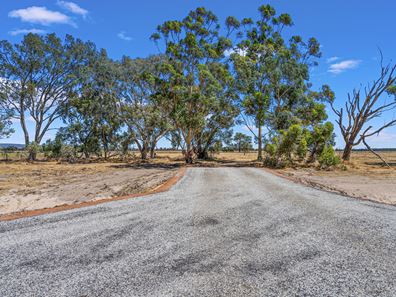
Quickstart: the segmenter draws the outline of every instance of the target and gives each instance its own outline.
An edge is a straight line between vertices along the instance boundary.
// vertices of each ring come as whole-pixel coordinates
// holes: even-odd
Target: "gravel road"
[[[135,199],[116,202],[9,222],[0,222],[0,296],[87,296],[340,296],[396,296],[396,207],[388,206],[347,198],[298,185],[259,169],[249,168],[190,168],[180,182],[167,192]]]

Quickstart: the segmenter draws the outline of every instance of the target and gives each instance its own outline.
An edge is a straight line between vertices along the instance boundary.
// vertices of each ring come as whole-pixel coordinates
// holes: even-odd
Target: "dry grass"
[[[367,174],[392,174],[396,173],[396,151],[387,151],[379,152],[380,155],[389,163],[391,167],[390,169],[384,166],[381,160],[377,157],[371,153],[366,151],[356,151],[352,153],[351,160],[348,162],[346,164],[349,170],[355,172],[359,172]]]

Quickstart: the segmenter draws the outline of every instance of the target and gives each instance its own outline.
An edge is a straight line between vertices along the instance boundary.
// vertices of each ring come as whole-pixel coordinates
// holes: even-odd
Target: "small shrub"
[[[338,165],[340,162],[340,158],[335,152],[332,146],[330,146],[326,145],[323,150],[318,159],[319,163],[322,168],[327,168]]]
[[[65,145],[61,147],[61,151],[60,153],[63,160],[64,158],[67,162],[71,163],[75,163],[76,161],[76,153],[75,149],[71,146],[67,146]]]

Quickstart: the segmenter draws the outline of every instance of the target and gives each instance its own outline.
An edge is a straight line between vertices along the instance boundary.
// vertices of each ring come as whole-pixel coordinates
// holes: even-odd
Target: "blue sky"
[[[85,40],[90,40],[96,43],[98,47],[106,48],[111,57],[119,58],[123,55],[134,57],[142,57],[157,53],[157,47],[148,39],[158,24],[170,19],[182,19],[190,10],[202,5],[213,11],[221,20],[230,15],[240,18],[257,16],[257,6],[268,3],[273,5],[277,11],[290,13],[296,25],[288,32],[308,38],[312,36],[317,38],[322,45],[323,56],[318,67],[312,69],[311,78],[315,89],[324,84],[329,84],[336,94],[337,105],[344,103],[347,93],[375,79],[379,72],[379,47],[387,61],[395,59],[396,47],[396,27],[394,21],[394,13],[396,9],[396,1],[392,0],[365,1],[359,0],[300,0],[296,1],[284,0],[265,1],[247,0],[144,0],[118,0],[108,1],[86,0],[59,1],[29,0],[1,0],[0,13],[0,39],[6,39],[12,42],[18,42],[25,32],[33,31],[38,33],[55,32],[61,36],[68,33]],[[369,140],[373,147],[396,147],[396,126]],[[23,143],[23,136],[17,122],[15,123],[16,133],[9,138],[0,141],[5,142]],[[384,120],[396,117],[396,113],[387,113]],[[235,127],[236,131],[249,132],[243,127]],[[337,147],[342,147],[343,141],[337,137]],[[56,131],[52,129],[47,138],[53,136]],[[329,119],[333,121],[334,117],[329,109]],[[384,118],[376,121],[383,122]],[[164,140],[160,145],[165,145]],[[339,131],[336,127],[337,136]]]

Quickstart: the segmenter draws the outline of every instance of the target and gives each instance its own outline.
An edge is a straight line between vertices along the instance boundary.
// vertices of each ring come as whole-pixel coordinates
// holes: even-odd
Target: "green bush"
[[[340,162],[340,158],[335,152],[332,146],[326,145],[323,150],[318,159],[319,163],[320,164],[322,168],[327,168],[338,165]]]
[[[60,137],[56,137],[54,141],[50,140],[50,139],[46,141],[46,143],[42,145],[42,149],[44,153],[44,156],[48,158],[57,158],[61,157],[61,150],[63,145],[62,141]]]

